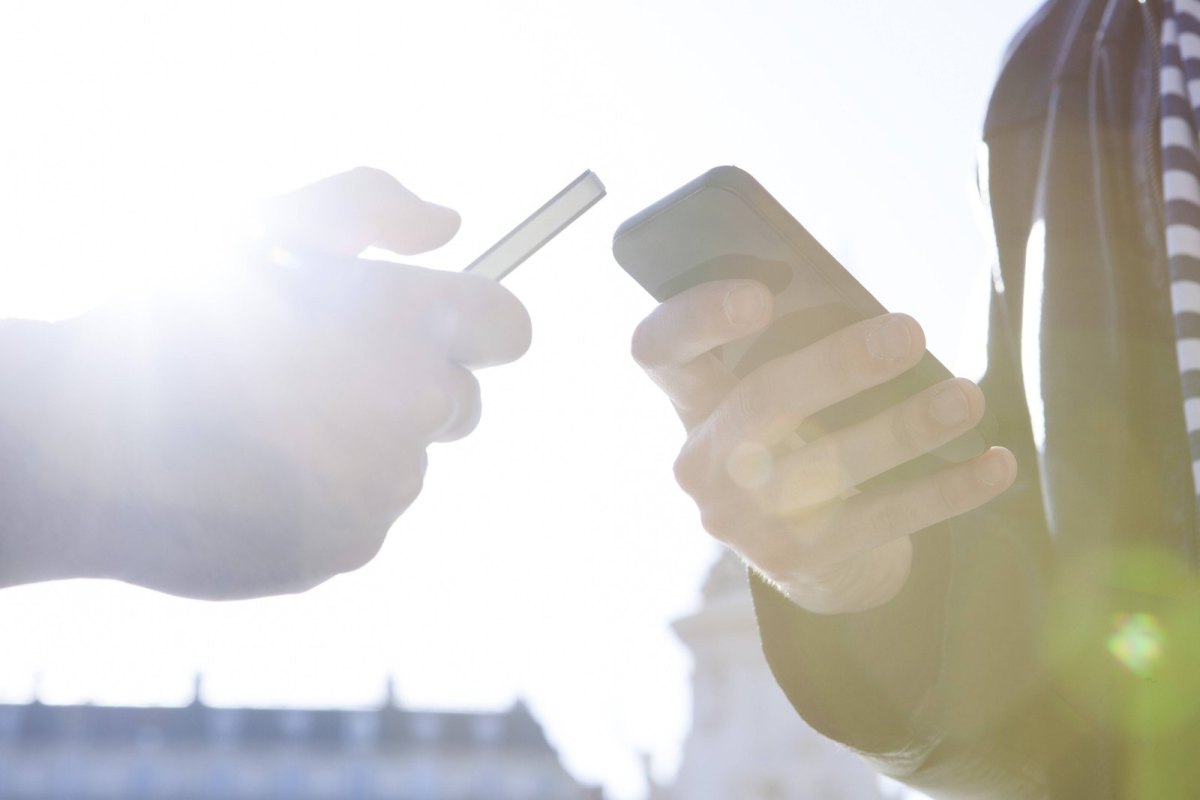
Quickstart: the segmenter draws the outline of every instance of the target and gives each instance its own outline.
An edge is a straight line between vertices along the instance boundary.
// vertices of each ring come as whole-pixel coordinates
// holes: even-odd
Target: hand
[[[423,202],[388,175],[359,168],[268,202],[262,210],[264,258],[233,272],[228,282],[202,293],[163,295],[111,305],[54,328],[56,373],[32,404],[45,423],[33,443],[28,478],[39,494],[55,500],[54,552],[34,554],[27,577],[109,576],[179,594],[222,599],[300,590],[363,564],[375,554],[391,524],[417,496],[423,482],[427,444],[464,437],[480,419],[479,387],[470,370],[513,360],[527,349],[531,328],[525,309],[505,288],[485,278],[355,258],[368,244],[410,254],[440,246],[456,232],[459,216],[449,209]]]
[[[1010,486],[1017,466],[1011,452],[997,447],[971,461],[913,481],[859,493],[854,488],[867,480],[932,450],[974,427],[983,415],[984,397],[976,385],[964,379],[948,380],[848,429],[830,432],[790,452],[779,447],[805,419],[838,402],[899,375],[916,364],[924,352],[924,335],[917,323],[905,315],[887,315],[850,326],[814,344],[775,359],[738,380],[711,350],[765,328],[772,320],[772,295],[763,285],[748,281],[715,281],[692,288],[661,304],[636,328],[632,347],[634,358],[671,399],[689,434],[674,467],[678,483],[698,503],[706,530],[733,549],[798,605],[818,613],[855,612],[883,605],[898,594],[908,578],[912,559],[911,534],[984,504]]]

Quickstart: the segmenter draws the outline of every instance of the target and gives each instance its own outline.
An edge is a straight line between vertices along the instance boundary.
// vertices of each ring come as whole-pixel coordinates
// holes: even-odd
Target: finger
[[[441,390],[446,398],[448,412],[441,426],[432,432],[432,442],[450,442],[467,436],[477,425],[481,416],[481,393],[478,381],[469,370],[455,365],[447,365],[441,384]]]
[[[1008,450],[997,447],[971,461],[953,466],[935,475],[897,486],[860,494],[794,521],[796,528],[791,534],[776,534],[758,545],[769,549],[771,563],[795,565],[796,577],[804,580],[807,571],[845,562],[899,538],[913,534],[983,505],[1008,488],[1016,477],[1016,460]]]
[[[784,515],[796,514],[833,500],[874,477],[932,451],[974,427],[982,417],[985,404],[983,394],[976,385],[966,379],[951,379],[928,389],[882,413],[842,431],[829,434],[792,452],[774,459],[768,467],[730,464],[732,476],[761,475],[764,479],[761,489],[769,505]]]
[[[513,361],[528,349],[531,339],[531,324],[527,310],[511,292],[494,280],[468,273],[446,271],[360,258],[329,258],[310,261],[304,269],[287,270],[271,277],[273,283],[283,281],[288,288],[288,299],[334,328],[344,328],[368,336],[380,346],[399,346],[407,351],[428,353],[468,368],[479,368]]]
[[[464,367],[472,369],[507,363],[516,359],[526,352],[531,342],[531,323],[527,310],[513,294],[496,281],[475,274],[428,270],[410,267],[399,267],[402,275],[416,277],[398,289],[405,306],[418,312],[416,322],[425,340],[442,347],[448,359]]]
[[[262,203],[258,216],[261,237],[271,243],[331,255],[356,255],[369,246],[375,246],[403,254],[415,254],[439,247],[449,241],[458,230],[461,217],[451,209],[424,201],[385,172],[374,168],[360,167],[325,179]]]
[[[722,280],[700,284],[664,301],[639,324],[633,335],[632,350],[635,359],[647,372],[684,365],[719,346],[743,337],[764,326],[770,319],[772,297],[768,289],[758,282],[741,280]]]
[[[400,416],[399,423],[406,432],[402,439],[422,446],[434,442],[449,442],[466,436],[475,428],[480,418],[481,404],[479,383],[470,371],[456,365],[442,361],[427,363],[422,369],[406,372],[404,386],[397,389],[402,392],[403,400],[396,409]]]
[[[924,333],[914,319],[902,314],[888,314],[880,317],[851,325],[813,344],[768,362],[743,379],[722,401],[710,423],[715,426],[714,441],[726,441],[730,449],[745,443],[770,447],[786,440],[805,419],[839,402],[896,377],[916,365],[925,351]]]
[[[670,398],[687,422],[707,415],[736,382],[729,371],[712,352],[716,348],[761,330],[770,323],[774,298],[766,287],[754,281],[726,280],[710,282],[693,287],[663,302],[635,329],[630,347],[634,359]]]
[[[475,428],[480,418],[480,384],[469,370],[447,361],[432,352],[418,356],[402,359],[400,368],[381,369],[380,393],[369,399],[380,419],[359,418],[358,423],[371,436],[381,437],[388,442],[401,441],[412,447],[423,448],[432,442],[449,442],[466,436]],[[367,394],[359,389],[360,404],[366,407]]]

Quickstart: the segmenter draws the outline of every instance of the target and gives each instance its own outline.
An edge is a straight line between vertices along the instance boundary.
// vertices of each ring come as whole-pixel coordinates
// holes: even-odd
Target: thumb
[[[264,202],[260,207],[258,218],[266,240],[328,255],[355,256],[370,245],[402,254],[414,254],[437,248],[449,241],[459,229],[460,217],[456,211],[421,199],[384,171],[367,167],[360,167],[322,180]]]

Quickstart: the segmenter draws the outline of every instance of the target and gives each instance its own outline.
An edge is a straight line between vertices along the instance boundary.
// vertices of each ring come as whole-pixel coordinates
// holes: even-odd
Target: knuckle
[[[363,536],[370,537],[372,530],[377,530],[380,544],[389,527],[416,499],[422,491],[427,463],[427,455],[423,448],[410,453],[381,468],[379,476],[374,476],[359,503],[367,520],[362,526]]]
[[[714,505],[718,503],[740,503],[749,496],[734,479],[729,470],[729,457],[725,450],[714,446],[714,438],[710,428],[702,427],[691,434],[679,451],[673,465],[674,478],[682,490],[702,505]]]
[[[451,441],[465,436],[475,429],[481,417],[481,391],[478,381],[470,371],[462,368],[453,368],[449,375],[449,379],[443,389],[443,420],[437,434],[439,441]]]
[[[845,328],[829,338],[827,352],[828,369],[835,382],[846,390],[863,390],[912,365],[914,356],[924,351],[924,335],[915,320],[905,315],[891,315],[886,321],[878,319]],[[872,354],[872,343],[884,321],[894,331],[897,322],[902,316],[904,320],[900,327],[907,330],[908,337],[904,344],[894,341],[894,332],[884,336],[882,350],[879,356]]]
[[[738,543],[738,549],[746,560],[765,574],[775,575],[791,571],[796,554],[793,548],[788,545],[783,536],[774,531],[747,537]]]
[[[399,483],[397,502],[398,508],[391,517],[392,521],[413,502],[422,490],[428,462],[427,455],[422,449],[416,457],[408,462],[407,469],[402,472]]]
[[[337,555],[334,564],[336,572],[348,572],[356,570],[366,565],[378,554],[385,540],[391,521],[385,523],[379,522],[370,525],[366,525],[356,531],[354,537],[349,537]]]
[[[818,531],[805,527],[790,527],[784,530],[777,530],[755,537],[744,544],[744,554],[748,561],[766,575],[783,582],[809,582],[822,573],[828,559],[827,548],[823,543],[823,538]]]
[[[321,524],[313,527],[307,532],[303,559],[310,568],[309,574],[322,580],[338,574],[354,571],[366,565],[378,554],[395,519],[398,495],[410,491],[411,486],[398,491],[394,488],[385,495],[372,487],[359,496],[358,500]],[[412,498],[405,499],[402,505],[406,507]]]
[[[632,334],[630,344],[630,352],[633,359],[642,369],[647,370],[657,365],[657,339],[653,325],[653,317],[647,317],[636,326]]]
[[[805,479],[818,491],[824,496],[836,495],[842,488],[845,472],[840,459],[832,449],[827,449],[821,457],[814,459],[808,464],[805,473]]]
[[[856,326],[840,331],[830,338],[826,354],[828,372],[836,386],[850,390],[858,390],[866,387],[873,383],[871,376],[879,371],[880,362],[873,358],[867,348],[867,339],[860,327]]]
[[[913,532],[923,527],[920,523],[920,514],[912,504],[899,499],[890,499],[881,503],[869,512],[866,522],[865,533],[871,540],[878,541]]]
[[[914,407],[913,403],[909,403],[892,409],[889,429],[893,444],[902,455],[914,455],[924,452],[927,448],[929,437],[929,426],[924,423],[923,409]]]
[[[963,480],[961,475],[955,470],[949,470],[938,475],[934,480],[934,487],[944,517],[950,517],[964,512],[977,505],[977,495],[969,481]]]
[[[412,429],[419,441],[426,443],[436,440],[454,414],[454,403],[450,393],[439,383],[429,383],[413,388],[409,402],[410,411],[406,426]]]
[[[829,339],[826,354],[826,367],[830,375],[836,383],[841,384],[855,381],[861,369],[859,363],[862,359],[860,354],[863,350],[862,344],[858,341],[861,337],[852,331],[841,331]]]
[[[846,472],[837,454],[832,448],[812,446],[797,452],[795,461],[790,465],[782,486],[779,500],[782,507],[788,510],[795,510],[833,499],[840,493],[844,486]]]
[[[733,446],[725,458],[725,473],[733,484],[748,491],[757,491],[768,485],[771,481],[776,469],[776,459],[770,449],[758,442],[744,441]]]
[[[777,399],[782,393],[774,381],[764,380],[770,377],[769,373],[760,373],[743,381],[736,388],[733,398],[733,408],[738,418],[756,427],[761,423],[768,421],[777,413]]]
[[[350,175],[357,185],[365,189],[385,189],[397,184],[396,179],[384,170],[371,166],[361,165],[350,170]]]
[[[674,476],[677,483],[684,492],[693,497],[701,494],[707,483],[707,455],[694,439],[689,439],[681,449],[674,462],[673,467]]]
[[[359,527],[368,531],[374,528],[380,528],[382,534],[404,512],[419,495],[422,489],[428,460],[424,448],[405,451],[402,456],[381,464],[378,473],[366,477],[357,504],[364,520]]]
[[[732,545],[742,537],[738,536],[740,529],[735,515],[731,514],[727,508],[721,507],[708,507],[701,509],[701,523],[706,532],[715,539],[727,545]]]

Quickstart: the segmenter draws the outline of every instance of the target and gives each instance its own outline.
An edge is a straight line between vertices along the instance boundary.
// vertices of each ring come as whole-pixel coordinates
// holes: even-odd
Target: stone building
[[[385,797],[394,800],[603,800],[600,791],[578,784],[563,768],[539,725],[522,703],[500,713],[450,713],[407,710],[390,703],[373,710],[329,710],[214,708],[201,703],[198,699],[186,707],[126,707],[26,705],[0,705],[0,800],[209,800],[354,800]]]
[[[676,778],[670,787],[654,787],[651,800],[878,800],[885,797],[873,772],[848,751],[817,734],[800,720],[771,675],[761,649],[745,568],[734,555],[726,553],[714,564],[703,587],[701,609],[675,623],[676,633],[693,654],[693,719]]]

